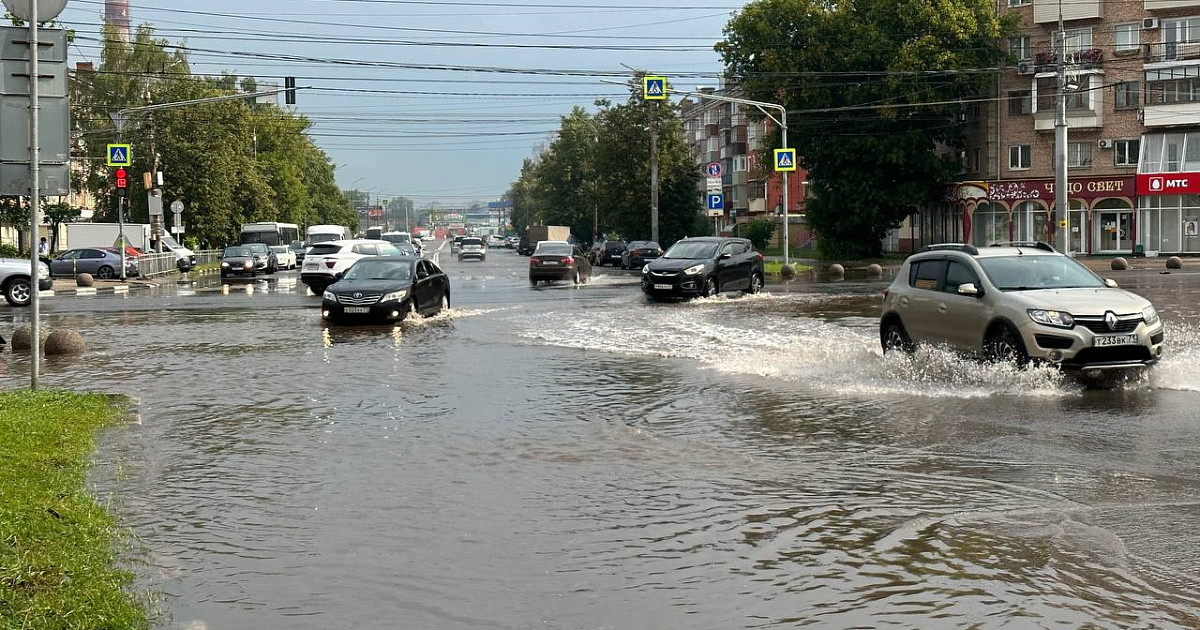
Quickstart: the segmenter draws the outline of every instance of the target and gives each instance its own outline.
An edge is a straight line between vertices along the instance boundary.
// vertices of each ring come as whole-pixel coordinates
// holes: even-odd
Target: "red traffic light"
[[[116,181],[116,188],[123,189],[127,187],[127,171],[123,168],[117,168],[114,174]]]

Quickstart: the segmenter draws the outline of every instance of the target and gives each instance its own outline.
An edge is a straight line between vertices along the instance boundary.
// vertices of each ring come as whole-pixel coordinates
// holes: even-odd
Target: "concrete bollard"
[[[793,278],[796,274],[795,266],[791,264],[786,264],[781,267],[780,272],[781,276],[786,279]]]
[[[1128,261],[1122,257],[1116,257],[1111,260],[1110,265],[1110,269],[1118,271],[1127,270],[1129,267]]]
[[[46,356],[63,355],[82,355],[86,349],[86,344],[82,335],[77,331],[69,329],[62,329],[51,332],[47,337],[44,343],[44,352]]]
[[[92,275],[87,273],[81,273],[76,276],[76,282],[78,287],[90,287],[94,286],[94,279]]]
[[[1171,269],[1182,269],[1182,261],[1180,257],[1176,256],[1171,256],[1166,259],[1165,264],[1166,268]]]
[[[845,269],[843,265],[835,263],[829,267],[828,271],[831,276],[840,277],[845,275]]]
[[[870,264],[867,268],[867,272],[869,276],[874,277],[881,277],[883,274],[883,268],[878,264]]]
[[[10,342],[10,346],[13,352],[30,353],[31,349],[31,330],[29,326],[23,326],[16,329],[13,333]],[[39,331],[42,338],[43,346],[48,334],[47,329],[43,326]]]

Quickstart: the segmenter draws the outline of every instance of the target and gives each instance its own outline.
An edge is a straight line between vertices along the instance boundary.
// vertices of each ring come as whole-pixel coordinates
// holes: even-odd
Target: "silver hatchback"
[[[1121,289],[1110,279],[1103,279],[1072,258],[1059,253],[1045,243],[1014,243],[982,248],[960,244],[934,245],[908,258],[884,294],[879,336],[885,353],[898,349],[911,352],[917,343],[938,344],[981,355],[990,360],[1015,362],[1022,365],[1034,360],[1050,363],[1094,377],[1144,368],[1156,362],[1163,352],[1164,326],[1152,304],[1143,297]]]

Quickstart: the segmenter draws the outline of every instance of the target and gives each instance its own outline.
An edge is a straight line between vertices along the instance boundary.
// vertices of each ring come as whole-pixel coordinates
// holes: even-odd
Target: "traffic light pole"
[[[30,390],[37,390],[39,385],[40,358],[42,349],[40,330],[40,302],[39,297],[40,285],[40,263],[38,249],[38,229],[40,216],[40,204],[39,95],[39,32],[37,0],[30,0],[30,17],[28,21],[29,45],[30,175],[30,264],[31,324],[30,328],[31,352],[31,375]]]

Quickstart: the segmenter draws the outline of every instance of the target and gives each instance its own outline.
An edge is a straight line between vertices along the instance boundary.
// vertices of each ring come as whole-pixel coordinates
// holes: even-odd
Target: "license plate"
[[[370,312],[370,307],[345,307],[344,312],[348,314],[366,314]]]
[[[556,266],[560,263],[556,261],[544,261],[542,264],[546,266]]]
[[[311,264],[306,264],[304,268],[307,270],[313,270],[318,268],[318,264],[314,263],[309,263]]]
[[[1103,346],[1134,345],[1138,344],[1138,336],[1135,334],[1128,334],[1126,335],[1114,335],[1098,336],[1094,338],[1094,346],[1098,347]]]
[[[673,285],[667,284],[653,284],[653,288],[657,290],[669,290],[673,289]]]

